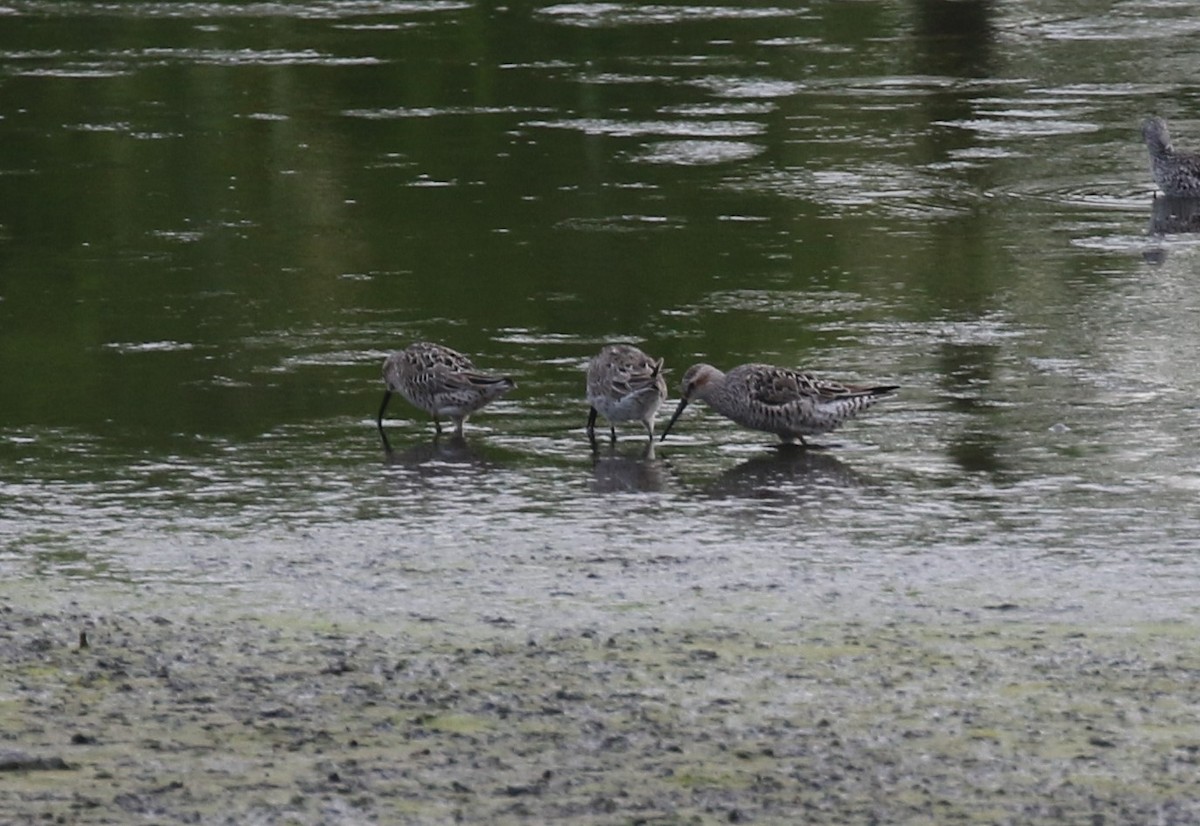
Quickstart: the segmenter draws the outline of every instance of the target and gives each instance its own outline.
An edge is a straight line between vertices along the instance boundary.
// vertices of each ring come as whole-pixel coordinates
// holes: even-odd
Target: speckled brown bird
[[[1200,197],[1200,155],[1174,150],[1166,122],[1161,117],[1149,117],[1142,124],[1142,134],[1149,152],[1151,172],[1155,182],[1165,195],[1173,197],[1193,198]]]
[[[383,416],[392,394],[399,393],[414,406],[431,414],[438,436],[442,433],[440,419],[445,416],[454,422],[456,436],[462,437],[463,424],[470,415],[514,388],[516,383],[509,377],[484,374],[477,371],[469,358],[450,348],[430,342],[416,342],[405,349],[391,354],[384,362],[382,371],[386,389],[377,417],[377,424],[385,445],[387,440],[383,427]]]
[[[590,407],[587,430],[590,441],[595,442],[594,428],[598,413],[609,422],[611,440],[616,441],[615,423],[640,421],[652,441],[655,417],[668,392],[663,372],[663,359],[653,359],[635,346],[623,344],[605,346],[589,363],[586,381],[586,396]]]
[[[777,434],[785,444],[798,440],[805,445],[804,437],[831,432],[846,421],[895,391],[898,385],[849,385],[816,378],[810,374],[764,364],[744,364],[724,373],[711,365],[700,363],[689,368],[682,380],[682,397],[674,414],[661,435],[664,439],[692,399],[703,400],[718,413],[747,428]]]

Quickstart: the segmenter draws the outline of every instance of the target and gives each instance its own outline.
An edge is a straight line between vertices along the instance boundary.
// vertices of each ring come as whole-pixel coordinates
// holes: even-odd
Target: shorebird
[[[655,415],[666,397],[667,389],[663,371],[663,359],[653,359],[636,347],[622,344],[604,346],[599,353],[590,360],[587,372],[586,393],[590,407],[587,429],[589,439],[595,444],[594,428],[598,414],[603,416],[610,424],[610,440],[616,442],[615,423],[629,421],[640,421],[645,429],[652,444]]]
[[[438,436],[442,433],[440,417],[448,417],[455,423],[455,437],[462,437],[463,423],[471,414],[515,387],[515,382],[509,377],[488,375],[477,372],[469,358],[445,346],[428,342],[418,342],[387,357],[382,371],[386,389],[377,417],[377,424],[386,448],[388,444],[383,427],[383,415],[393,393],[399,393],[413,405],[431,414]]]
[[[1151,171],[1155,182],[1165,195],[1173,197],[1192,198],[1200,197],[1200,155],[1184,152],[1178,152],[1173,148],[1166,122],[1161,117],[1149,117],[1142,124],[1142,134],[1149,152]]]
[[[703,400],[718,413],[745,427],[777,434],[785,444],[798,440],[805,445],[804,436],[827,433],[897,389],[897,385],[859,386],[818,379],[809,374],[764,364],[744,364],[724,373],[709,364],[699,363],[689,368],[682,380],[682,397],[662,436],[663,440],[692,399]]]

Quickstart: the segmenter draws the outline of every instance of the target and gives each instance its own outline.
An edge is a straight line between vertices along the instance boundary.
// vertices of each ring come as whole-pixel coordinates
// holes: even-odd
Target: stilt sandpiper
[[[1149,152],[1152,175],[1157,185],[1167,197],[1200,198],[1200,155],[1177,151],[1173,148],[1166,122],[1160,117],[1150,117],[1143,122],[1142,133]]]
[[[589,363],[586,381],[586,394],[590,409],[587,427],[588,438],[595,444],[594,430],[598,413],[610,423],[610,441],[616,441],[615,422],[641,421],[652,443],[655,415],[668,394],[663,371],[663,359],[653,359],[632,345],[618,344],[605,346]]]
[[[515,383],[510,377],[481,374],[466,356],[442,345],[426,342],[418,342],[388,356],[383,365],[383,373],[386,389],[377,417],[377,424],[386,448],[388,444],[383,427],[383,415],[393,393],[399,393],[414,406],[432,414],[438,436],[442,433],[440,417],[449,417],[454,423],[456,436],[461,437],[464,422],[471,414],[515,387]]]
[[[662,435],[663,440],[692,399],[703,400],[718,413],[745,427],[776,434],[787,444],[798,439],[804,444],[804,436],[828,433],[896,389],[895,385],[859,386],[818,379],[805,373],[763,364],[746,364],[734,368],[727,374],[708,364],[700,363],[689,368],[682,381],[682,399]]]

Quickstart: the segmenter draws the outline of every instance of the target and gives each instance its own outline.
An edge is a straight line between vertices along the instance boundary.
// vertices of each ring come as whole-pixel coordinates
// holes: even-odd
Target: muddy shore
[[[6,598],[0,612],[5,669],[0,691],[0,823],[509,823],[566,820],[575,823],[1200,823],[1200,640],[1192,623],[1147,623],[1108,629],[1030,619],[1020,605],[996,604],[963,611],[933,606],[877,621],[832,614],[798,628],[761,623],[599,624],[535,634],[499,617],[454,626],[424,616],[380,626],[285,614],[263,607],[232,618],[160,603],[147,612],[20,606]]]

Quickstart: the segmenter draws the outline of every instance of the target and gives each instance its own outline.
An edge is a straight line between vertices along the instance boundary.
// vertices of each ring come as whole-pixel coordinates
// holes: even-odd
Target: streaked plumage
[[[893,385],[868,386],[848,385],[816,378],[809,374],[764,364],[746,364],[734,368],[727,374],[708,364],[700,363],[689,368],[682,381],[682,399],[662,435],[663,440],[690,401],[697,399],[703,400],[718,413],[747,428],[777,434],[784,443],[799,439],[803,445],[805,435],[816,435],[829,432],[896,389]]]
[[[1200,197],[1200,155],[1176,151],[1172,145],[1167,124],[1161,117],[1150,117],[1143,122],[1142,132],[1150,157],[1151,172],[1157,186],[1168,196],[1189,198]]]
[[[512,378],[479,373],[467,357],[449,348],[429,342],[418,342],[388,356],[383,365],[383,374],[386,390],[377,418],[380,433],[386,447],[387,441],[383,428],[383,415],[392,394],[398,393],[415,406],[431,414],[438,434],[442,433],[440,419],[447,416],[455,423],[455,436],[461,437],[464,422],[471,414],[515,387]]]
[[[597,415],[601,415],[610,423],[610,439],[615,442],[615,422],[640,421],[652,442],[655,416],[666,397],[667,389],[663,371],[663,359],[652,359],[637,347],[623,344],[605,346],[589,363],[586,384],[587,401],[591,407],[587,425],[589,440],[595,441],[594,429]]]

